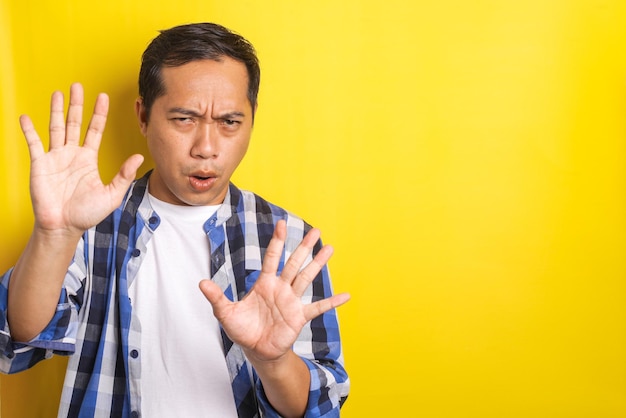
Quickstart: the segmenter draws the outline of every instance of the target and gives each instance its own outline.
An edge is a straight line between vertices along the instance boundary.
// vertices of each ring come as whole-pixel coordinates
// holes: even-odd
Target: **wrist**
[[[296,354],[293,350],[290,350],[279,358],[270,360],[258,360],[246,353],[246,356],[255,370],[262,383],[264,392],[267,399],[274,409],[278,411],[281,416],[288,417],[303,417],[308,401],[311,380],[309,368],[303,359]]]
[[[254,350],[244,349],[244,353],[246,357],[250,362],[256,370],[262,369],[270,371],[280,371],[281,369],[289,366],[293,360],[292,356],[298,357],[291,349],[277,357],[273,358],[268,358],[264,356],[258,356]]]
[[[47,228],[35,222],[32,235],[35,239],[50,242],[57,242],[61,241],[76,242],[81,238],[84,233],[84,231],[80,229],[70,227],[62,228]]]

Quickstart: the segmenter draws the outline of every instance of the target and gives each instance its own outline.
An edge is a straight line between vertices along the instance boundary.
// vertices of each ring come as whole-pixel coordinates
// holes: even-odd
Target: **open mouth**
[[[212,176],[206,176],[194,175],[189,177],[189,183],[194,190],[202,192],[210,189],[216,180],[216,177]]]

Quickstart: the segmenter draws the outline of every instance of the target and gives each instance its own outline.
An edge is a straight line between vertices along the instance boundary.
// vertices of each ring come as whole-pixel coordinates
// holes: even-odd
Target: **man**
[[[131,155],[109,185],[102,184],[97,167],[97,155],[108,109],[108,97],[99,94],[83,145],[79,144],[83,102],[83,89],[78,83],[71,86],[66,122],[62,93],[52,95],[49,149],[46,153],[29,117],[19,118],[31,156],[31,197],[36,221],[30,240],[14,268],[3,276],[0,297],[0,368],[5,373],[18,372],[55,353],[71,355],[58,416],[191,417],[336,416],[348,393],[349,382],[344,368],[335,308],[350,299],[346,294],[333,295],[326,264],[333,250],[320,244],[318,232],[296,216],[230,183],[230,177],[246,153],[254,118],[260,73],[255,51],[245,39],[218,25],[205,23],[179,26],[162,32],[143,53],[139,82],[139,97],[135,106],[140,127],[155,163],[154,169],[139,180],[133,180],[144,158]]]

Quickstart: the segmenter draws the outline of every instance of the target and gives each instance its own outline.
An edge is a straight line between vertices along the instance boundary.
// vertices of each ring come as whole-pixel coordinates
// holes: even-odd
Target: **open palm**
[[[263,262],[261,274],[252,289],[240,302],[230,302],[216,284],[208,280],[203,280],[200,284],[201,289],[212,305],[215,315],[232,341],[240,345],[248,355],[262,361],[270,361],[278,359],[291,349],[301,330],[308,321],[325,312],[346,302],[350,297],[346,294],[340,294],[309,304],[303,304],[301,300],[303,293],[332,255],[332,247],[324,246],[307,266],[301,268],[320,236],[319,230],[313,229],[307,234],[288,260],[279,277],[277,271],[284,245],[286,234],[286,225],[284,221],[279,221],[276,226],[273,237],[268,246]]]
[[[70,101],[66,120],[64,120],[64,106],[62,93],[56,92],[52,95],[50,118],[50,138],[49,151],[45,152],[42,142],[29,117],[24,115],[19,120],[28,144],[31,162],[31,197],[37,226],[45,230],[63,230],[80,233],[102,220],[120,203],[137,170],[144,157],[135,154],[127,160],[109,185],[102,184],[98,168],[98,152],[108,113],[108,98],[104,93],[98,96],[92,117],[85,136],[84,145],[80,145],[83,105],[83,90],[81,84],[73,84],[70,91]]]

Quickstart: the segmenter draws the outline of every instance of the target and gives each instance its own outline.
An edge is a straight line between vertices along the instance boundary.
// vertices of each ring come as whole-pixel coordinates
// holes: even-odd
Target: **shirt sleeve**
[[[7,374],[16,373],[30,368],[42,360],[49,358],[54,354],[69,355],[75,351],[76,336],[78,324],[77,320],[79,307],[76,291],[81,289],[84,276],[84,268],[80,267],[81,263],[76,261],[83,260],[82,251],[77,250],[75,258],[67,272],[63,288],[61,290],[55,313],[51,320],[41,333],[26,343],[13,340],[7,319],[8,299],[8,287],[13,268],[1,276],[0,289],[0,372]]]

